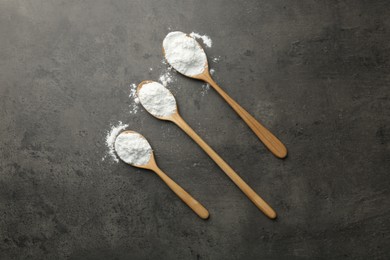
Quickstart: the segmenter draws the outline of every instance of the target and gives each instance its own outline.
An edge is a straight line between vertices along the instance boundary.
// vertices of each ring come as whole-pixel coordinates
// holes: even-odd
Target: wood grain
[[[196,133],[181,117],[178,113],[177,113],[170,117],[170,121],[174,122],[177,125],[195,141],[214,161],[226,174],[241,190],[245,194],[265,215],[271,219],[275,219],[277,215],[275,211],[250,187],[221,157],[200,137]]]
[[[211,85],[222,97],[233,109],[245,122],[263,143],[275,156],[282,159],[287,156],[287,150],[283,143],[266,128],[261,124],[250,114],[243,108],[224,91],[212,78],[210,74],[207,65],[204,73],[193,77],[204,81]]]
[[[204,219],[208,219],[209,217],[209,213],[207,209],[199,202],[195,199],[187,192],[180,186],[174,181],[158,167],[155,161],[153,153],[152,154],[150,161],[146,165],[138,166],[137,167],[141,168],[148,169],[156,173],[168,186],[175,194],[195,212],[200,218]]]

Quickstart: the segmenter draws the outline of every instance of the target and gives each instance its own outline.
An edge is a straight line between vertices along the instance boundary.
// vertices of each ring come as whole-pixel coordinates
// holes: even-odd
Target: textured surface
[[[44,1],[0,0],[0,259],[294,259],[309,258],[389,259],[390,255],[390,158],[390,1],[210,1],[126,0]],[[277,210],[279,218],[273,222],[263,216],[192,141],[174,125],[156,120],[142,109],[135,115],[129,115],[129,84],[146,79],[157,79],[162,67],[161,42],[169,29],[208,34],[213,40],[213,48],[206,50],[209,56],[221,57],[219,63],[213,64],[216,81],[243,106],[273,131],[289,148],[289,158],[279,161],[268,152],[232,110],[212,90],[202,97],[201,83],[181,77],[171,86],[183,116],[193,128]],[[212,218],[203,222],[190,210],[152,173],[101,159],[106,152],[104,141],[107,130],[120,119],[132,128],[144,134],[153,146],[159,166],[209,209]]]

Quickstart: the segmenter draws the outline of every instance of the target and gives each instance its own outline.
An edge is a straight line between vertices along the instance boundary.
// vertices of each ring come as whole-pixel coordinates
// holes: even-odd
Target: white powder
[[[161,72],[159,77],[159,81],[165,86],[169,85],[168,84],[173,82],[176,81],[177,77],[176,76],[176,72],[171,65],[167,64],[169,65],[164,67],[166,68],[162,69],[161,68]],[[163,58],[162,63],[166,65],[167,63],[165,59],[164,60]]]
[[[171,71],[166,70],[168,71],[166,71],[162,74],[160,75],[159,80],[164,86],[166,86],[173,81],[173,78],[170,72]]]
[[[197,39],[201,39],[205,45],[209,48],[212,47],[212,41],[210,37],[206,35],[201,35],[197,33],[193,32],[189,35],[192,37]]]
[[[133,82],[130,86],[130,92],[129,96],[132,102],[129,106],[130,108],[130,114],[134,114],[138,112],[139,105],[139,100],[136,94],[136,91],[137,87]]]
[[[163,41],[163,46],[165,54],[166,59],[172,66],[174,68],[181,73],[188,76],[192,76],[200,74],[203,72],[207,63],[207,58],[205,53],[198,43],[195,39],[181,32],[176,31],[168,34]]]
[[[206,83],[207,84],[203,84],[202,87],[201,95],[204,96],[207,92],[208,94],[209,88],[210,90],[210,85]]]
[[[202,89],[201,93],[203,97],[209,90],[210,88],[210,85],[207,83],[202,85]],[[214,69],[210,69],[210,73],[212,76],[215,72],[215,71]]]
[[[145,165],[149,162],[152,153],[152,149],[150,145],[146,139],[141,135],[137,133],[133,132],[125,132],[127,131],[121,133],[116,137],[115,142],[115,150],[118,155],[120,159],[127,163],[132,165],[139,166]]]
[[[172,94],[171,94],[169,90],[159,83],[155,82],[144,84],[138,93],[139,98],[141,103],[147,111],[156,117],[167,117],[175,113],[177,109],[176,105],[176,101]]]
[[[119,120],[118,125],[115,126],[115,125],[112,126],[110,131],[107,133],[105,142],[109,150],[108,151],[108,155],[110,155],[115,162],[119,162],[119,161],[115,154],[114,145],[115,139],[120,132],[128,127],[128,124],[124,124],[120,121]],[[103,162],[106,157],[106,156],[102,158],[102,160]]]

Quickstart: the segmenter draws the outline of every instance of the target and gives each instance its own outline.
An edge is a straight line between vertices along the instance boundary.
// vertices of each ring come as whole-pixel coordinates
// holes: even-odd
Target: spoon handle
[[[219,86],[217,84],[209,75],[203,75],[202,79],[211,85],[224,99],[234,110],[245,122],[270,151],[277,157],[282,159],[287,156],[287,150],[283,143],[266,128],[261,124],[250,114],[243,108],[234,100]]]
[[[181,187],[169,177],[160,169],[157,166],[153,168],[153,170],[170,188],[175,194],[193,210],[199,217],[203,219],[207,219],[209,217],[209,213],[206,208],[202,205]]]
[[[181,118],[179,114],[175,114],[172,118],[172,121],[176,124],[196,142],[214,161],[226,174],[241,190],[265,215],[271,219],[276,219],[276,212],[255,192],[235,171],[214,151],[202,138],[198,136],[194,130]]]

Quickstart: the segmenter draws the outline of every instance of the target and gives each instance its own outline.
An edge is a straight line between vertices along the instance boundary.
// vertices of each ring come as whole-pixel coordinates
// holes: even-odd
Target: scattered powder
[[[216,63],[220,60],[220,57],[213,57],[212,60],[215,64]]]
[[[193,32],[189,35],[192,37],[197,39],[201,39],[205,45],[209,48],[212,47],[212,41],[210,37],[206,35],[201,35],[197,33]]]
[[[203,96],[207,93],[210,88],[210,85],[206,83],[207,84],[203,84],[202,87],[201,95]]]
[[[112,126],[110,131],[107,133],[105,142],[109,150],[108,151],[108,155],[110,155],[115,162],[119,162],[118,158],[116,157],[115,152],[114,145],[115,139],[120,132],[128,127],[128,124],[124,124],[120,121],[119,120],[118,125],[115,126],[115,125]],[[104,161],[106,157],[105,155],[102,159],[102,161]]]
[[[133,83],[130,86],[130,92],[129,96],[132,102],[129,106],[130,108],[130,114],[134,114],[138,112],[139,105],[139,98],[138,98],[136,93],[137,85]]]
[[[175,113],[177,109],[176,105],[176,101],[174,97],[169,90],[159,83],[155,82],[151,82],[143,85],[139,92],[139,98],[141,103],[147,111],[156,117],[167,117]]]
[[[163,41],[163,47],[165,52],[165,56],[167,60],[170,64],[174,68],[181,73],[188,76],[192,76],[197,75],[202,73],[207,63],[207,58],[205,52],[194,38],[190,37],[185,34],[181,32],[176,31],[168,34]]]
[[[115,150],[118,155],[120,159],[127,163],[132,165],[139,166],[145,165],[149,162],[152,153],[152,149],[150,145],[146,139],[141,135],[137,133],[133,132],[122,132],[116,137],[115,142]]]
[[[173,68],[172,66],[168,64],[169,65],[164,68],[165,69],[161,69],[161,72],[159,77],[159,81],[165,86],[169,85],[168,84],[173,82],[177,80],[176,73],[177,73]],[[167,64],[165,58],[164,60],[163,58],[162,63],[166,65]]]
[[[167,71],[166,71],[160,75],[159,80],[164,86],[166,86],[173,81],[173,77],[168,69]]]
[[[201,95],[204,96],[208,91],[210,89],[210,85],[207,83],[205,84],[203,84],[202,87]],[[215,71],[214,69],[210,69],[210,73],[212,76],[215,72]]]

